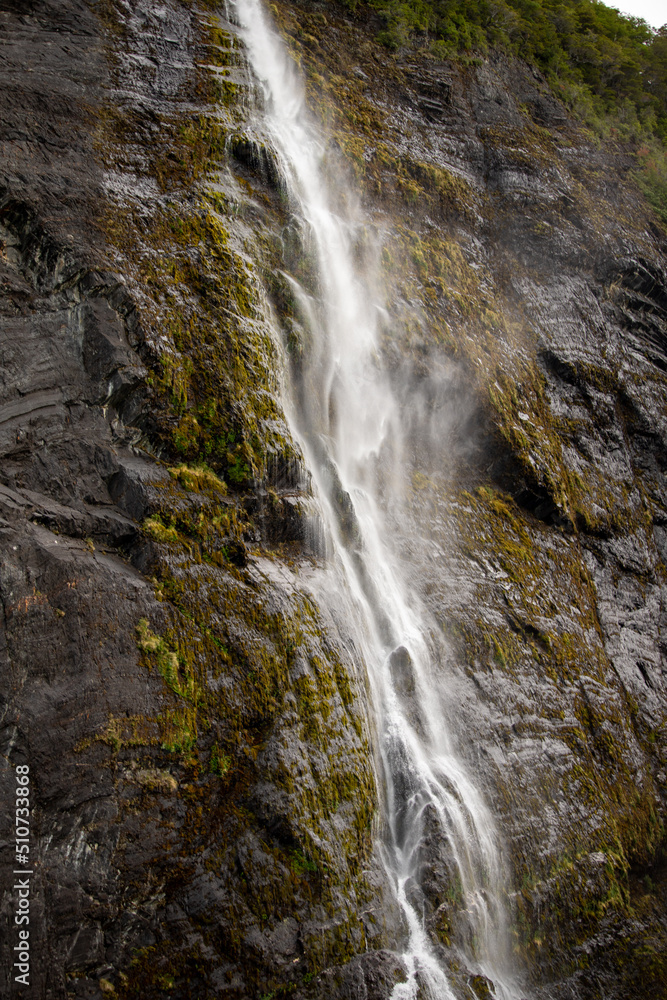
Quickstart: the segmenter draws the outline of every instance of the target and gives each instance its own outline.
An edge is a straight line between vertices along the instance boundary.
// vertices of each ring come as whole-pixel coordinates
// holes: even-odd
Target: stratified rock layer
[[[0,211],[2,724],[3,802],[14,800],[13,764],[29,763],[33,794],[32,996],[273,997],[387,998],[404,973],[397,957],[402,930],[373,844],[382,833],[371,714],[343,596],[316,603],[326,584],[307,476],[281,410],[279,388],[284,349],[296,374],[303,345],[280,271],[300,267],[299,237],[289,227],[277,170],[253,113],[240,43],[215,4],[3,0]],[[388,511],[413,586],[449,639],[451,654],[442,671],[463,756],[494,806],[513,874],[515,949],[533,997],[627,998],[665,995],[665,652],[662,637],[667,537],[667,321],[666,240],[633,187],[631,156],[593,141],[552,97],[541,77],[501,57],[470,66],[441,64],[418,52],[390,57],[373,42],[373,25],[350,21],[334,4],[276,4],[273,13],[307,77],[310,103],[330,136],[331,177],[349,171],[380,245],[388,311],[383,343],[411,436],[411,490],[402,511]],[[424,861],[427,925],[446,947],[457,895],[443,895],[437,847]],[[12,996],[13,835],[2,827],[2,983]],[[460,996],[483,996],[485,984],[453,969]],[[409,698],[411,671],[399,652],[393,665]],[[285,349],[268,324],[269,302],[285,333]]]

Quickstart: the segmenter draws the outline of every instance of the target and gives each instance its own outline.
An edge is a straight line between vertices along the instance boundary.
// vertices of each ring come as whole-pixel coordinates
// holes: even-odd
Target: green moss
[[[597,616],[595,588],[583,565],[576,540],[563,537],[553,539],[548,530],[526,516],[507,495],[488,487],[481,487],[473,494],[464,492],[456,509],[463,553],[475,561],[481,551],[494,562],[508,583],[505,593],[505,603],[508,622],[504,629],[492,631],[483,623],[477,626],[477,635],[486,636],[486,646],[497,665],[512,670],[528,652],[538,669],[554,679],[572,681],[582,674],[604,678],[607,667]],[[559,619],[562,607],[577,607],[570,629],[564,628]],[[555,621],[550,630],[546,623],[552,616]]]
[[[163,194],[149,215],[130,206],[112,206],[102,224],[109,243],[124,256],[124,266],[145,291],[140,304],[142,326],[159,331],[160,347],[152,359],[151,385],[154,397],[154,447],[190,466],[205,464],[237,490],[244,490],[265,473],[266,464],[277,454],[294,454],[277,400],[276,349],[265,308],[263,290],[253,262],[261,262],[266,244],[259,239],[246,246],[247,231],[241,238],[236,221],[239,200],[206,188],[229,157],[232,127],[238,108],[226,118],[210,105],[218,96],[202,92],[191,119],[167,115],[160,121],[160,142],[154,141],[153,122],[110,106],[101,117],[98,142],[102,154],[116,171],[122,163],[122,149],[129,143],[142,148],[144,173],[156,182]],[[220,47],[223,40],[213,27],[210,45]]]
[[[178,533],[174,527],[165,525],[158,514],[146,519],[143,524],[144,530],[148,533],[155,539],[160,542],[166,543],[179,541],[179,537]]]
[[[182,649],[178,650],[172,647],[166,639],[151,632],[146,619],[141,619],[137,626],[137,645],[147,657],[149,664],[154,661],[168,688],[176,698],[177,704],[165,710],[160,717],[160,727],[163,749],[180,756],[187,761],[191,760],[197,742],[200,708],[206,703],[206,694],[193,666],[192,658]]]
[[[208,665],[208,682],[198,681],[196,732],[186,724],[193,718],[182,714],[187,705],[177,705],[168,720],[187,737],[181,745],[176,737],[162,744],[192,757],[212,738],[208,771],[225,779],[232,804],[260,756],[263,741],[286,709],[285,698],[291,692],[296,692],[299,740],[312,747],[327,746],[325,758],[309,751],[312,779],[293,769],[288,757],[272,774],[271,781],[290,798],[289,824],[300,848],[264,847],[279,865],[291,871],[296,881],[286,897],[285,885],[271,877],[259,888],[249,890],[248,904],[256,914],[283,912],[291,893],[305,891],[297,887],[304,880],[323,905],[336,911],[339,889],[366,860],[371,848],[370,827],[374,809],[373,779],[368,760],[368,744],[363,729],[349,672],[322,636],[318,609],[306,596],[295,596],[289,607],[280,612],[267,610],[262,593],[242,580],[224,574],[202,562],[193,577],[186,554],[175,578],[173,564],[158,573],[161,593],[174,599],[180,620],[177,643],[172,630],[163,637],[170,650],[197,649]],[[329,941],[319,943],[322,962],[334,952],[349,954],[337,931]],[[300,697],[306,686],[300,676],[292,677],[296,656],[309,667],[308,699]],[[328,847],[334,828],[336,841],[343,839],[341,856],[334,856]],[[146,638],[150,646],[147,655],[158,656],[158,646],[151,633]],[[188,736],[197,738],[197,744],[187,743]]]
[[[200,492],[206,491],[226,495],[227,491],[226,484],[211,470],[204,465],[192,467],[183,464],[169,469],[169,474],[188,490]]]
[[[493,992],[488,980],[482,976],[473,976],[470,981],[470,985],[476,997],[480,1000],[493,1000],[494,992]]]
[[[139,715],[116,717],[110,714],[108,722],[102,731],[83,741],[77,747],[77,751],[81,752],[90,748],[93,743],[101,743],[109,746],[116,755],[123,750],[137,748],[149,748],[159,746],[159,726],[156,720]]]
[[[206,962],[202,955],[200,943],[180,947],[171,941],[162,941],[155,945],[138,950],[134,955],[130,966],[125,973],[121,975],[116,989],[119,1000],[130,1000],[138,995],[155,999],[168,996],[175,987],[185,985],[188,990],[193,982],[205,990],[204,996],[210,995],[204,986],[206,979]]]
[[[300,878],[317,875],[319,870],[315,861],[303,852],[298,850],[291,851],[291,866],[295,875]]]
[[[227,775],[232,765],[232,759],[230,755],[222,752],[217,742],[212,748],[211,753],[209,767],[210,772],[220,777]]]

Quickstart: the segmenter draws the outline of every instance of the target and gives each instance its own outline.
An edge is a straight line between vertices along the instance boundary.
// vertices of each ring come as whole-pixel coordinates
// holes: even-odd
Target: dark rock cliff
[[[378,779],[365,678],[340,604],[317,605],[308,580],[322,569],[312,531],[308,479],[280,408],[279,367],[303,349],[280,272],[300,266],[273,159],[252,119],[242,50],[220,4],[177,0],[0,0],[0,331],[2,354],[0,525],[2,802],[13,802],[15,764],[29,764],[33,794],[32,996],[39,997],[386,997],[403,974],[396,954],[402,931],[374,845],[380,832]],[[541,77],[507,58],[450,66],[419,52],[390,56],[373,42],[373,26],[346,18],[337,4],[276,3],[271,9],[307,77],[310,103],[329,134],[331,173],[347,170],[381,243],[388,308],[384,346],[414,437],[410,512],[394,525],[412,581],[448,638],[452,727],[497,816],[512,869],[515,948],[534,997],[665,997],[667,926],[664,832],[667,756],[664,612],[667,554],[667,239],[634,186],[630,156],[596,141],[554,100]],[[13,816],[2,810],[2,993],[13,993]],[[426,923],[446,945],[457,903],[443,891],[437,857],[425,857]],[[463,970],[456,981],[462,997],[486,995]],[[268,302],[286,334],[284,349],[267,327]]]

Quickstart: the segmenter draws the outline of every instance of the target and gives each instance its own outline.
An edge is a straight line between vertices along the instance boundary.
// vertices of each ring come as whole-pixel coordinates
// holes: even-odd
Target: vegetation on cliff
[[[428,46],[434,54],[442,57],[487,55],[493,48],[508,51],[538,67],[544,72],[553,88],[589,125],[608,137],[634,142],[639,148],[640,184],[656,211],[667,221],[667,43],[667,25],[655,32],[643,19],[626,16],[596,0],[343,0],[349,9],[371,8],[383,21],[379,39],[392,50],[416,40]]]
[[[634,663],[618,678],[617,626],[606,609],[620,606],[620,587],[629,585],[639,608],[648,607],[663,572],[651,536],[651,522],[662,517],[632,465],[597,464],[611,433],[626,441],[623,405],[629,326],[649,330],[645,299],[663,287],[649,240],[656,237],[630,179],[635,155],[652,174],[645,193],[664,196],[664,147],[647,102],[626,103],[622,91],[597,94],[572,61],[536,74],[526,67],[540,60],[509,40],[446,44],[433,29],[413,26],[395,46],[388,35],[392,17],[378,18],[381,3],[358,3],[354,15],[278,0],[271,6],[296,61],[306,75],[310,105],[347,161],[382,235],[381,261],[391,316],[383,343],[395,372],[408,369],[411,399],[428,398],[429,413],[451,407],[447,447],[420,448],[413,475],[411,561],[424,524],[443,552],[457,548],[454,593],[431,566],[434,551],[426,542],[418,583],[476,689],[503,721],[493,736],[522,755],[508,786],[496,775],[496,807],[508,836],[514,869],[515,951],[547,981],[581,979],[583,997],[601,996],[595,978],[602,967],[622,997],[636,995],[634,982],[663,997],[663,918],[655,916],[662,883],[664,824],[658,781],[664,753],[663,728],[645,709],[651,689]],[[644,365],[633,399],[664,398],[663,361]],[[449,482],[456,429],[475,394],[480,408],[463,427],[466,470]],[[475,467],[469,435],[488,418],[499,435]],[[640,579],[626,568],[634,550],[643,545],[650,554]],[[631,245],[646,260],[650,275],[625,258]],[[527,829],[522,802],[538,802]],[[613,945],[591,945],[603,926]],[[554,95],[567,99],[575,115],[565,115]],[[444,942],[450,930],[433,922],[434,933]],[[538,593],[534,583],[548,580],[548,590]],[[577,803],[564,815],[558,802]],[[617,561],[625,536],[632,541]]]

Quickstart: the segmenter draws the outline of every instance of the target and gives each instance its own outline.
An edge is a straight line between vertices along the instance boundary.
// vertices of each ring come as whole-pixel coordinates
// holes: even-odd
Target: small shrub
[[[639,185],[645,195],[663,222],[667,225],[667,151],[654,143],[652,149],[644,145],[638,152],[640,167],[637,177]]]

